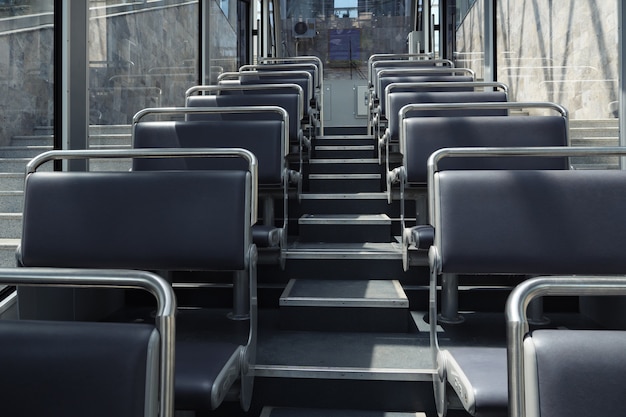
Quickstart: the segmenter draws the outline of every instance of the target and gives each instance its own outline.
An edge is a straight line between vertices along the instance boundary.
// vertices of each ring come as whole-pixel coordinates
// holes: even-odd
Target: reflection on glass
[[[557,4],[547,0],[536,0],[531,8],[529,2],[499,1],[497,5],[498,53],[498,79],[510,85],[514,100],[545,100],[559,103],[565,106],[573,119],[604,119],[617,117],[618,62],[617,33],[617,2],[590,2],[584,6],[574,1],[564,1]]]
[[[54,86],[53,82],[54,74],[54,52],[53,48],[54,32],[53,0],[26,1],[0,1],[0,146],[18,145],[22,137],[37,134],[43,138],[42,145],[52,145],[52,129],[54,122],[53,108]]]
[[[483,31],[484,14],[483,9],[483,2],[463,0],[457,0],[457,27],[455,36],[456,40],[454,55],[455,66],[462,68],[470,68],[475,72],[477,81],[483,79],[484,75],[484,54]]]
[[[282,40],[280,55],[286,57],[292,56],[313,55],[318,57],[324,62],[325,68],[324,74],[327,79],[367,79],[366,63],[370,55],[377,53],[408,53],[407,36],[411,30],[414,10],[411,2],[400,0],[368,1],[360,0],[307,0],[303,1],[286,0],[286,14],[282,18]]]
[[[198,31],[198,1],[173,0],[165,2],[133,2],[125,3],[91,0],[89,27],[90,44],[89,55],[90,103],[90,124],[107,125],[129,124],[136,112],[146,107],[165,106],[179,106],[184,104],[184,91],[197,83]]]

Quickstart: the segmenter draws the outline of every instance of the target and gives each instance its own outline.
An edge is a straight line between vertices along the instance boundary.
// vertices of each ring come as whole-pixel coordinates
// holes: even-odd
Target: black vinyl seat
[[[243,408],[249,407],[252,385],[249,364],[254,362],[256,345],[256,249],[251,236],[251,226],[256,220],[256,158],[248,151],[241,149],[219,149],[197,148],[188,150],[152,149],[97,151],[50,151],[34,159],[29,165],[25,185],[24,221],[22,239],[17,256],[20,267],[73,267],[119,269],[206,271],[227,271],[233,273],[233,320],[223,319],[235,329],[221,336],[211,321],[199,320],[194,315],[195,325],[188,327],[186,315],[179,317],[176,346],[175,407],[180,410],[210,410],[218,407],[235,383],[239,381],[238,396]],[[193,171],[183,170],[107,172],[53,172],[37,171],[36,167],[55,158],[243,158],[249,162],[244,169]],[[21,318],[46,314],[46,293],[38,290],[20,288],[19,295],[26,305],[30,303],[38,306],[33,313],[20,309]]]
[[[300,174],[288,169],[287,158],[288,153],[287,136],[288,116],[283,108],[275,106],[255,106],[233,107],[209,107],[146,109],[136,115],[133,126],[133,148],[170,148],[189,149],[206,147],[215,148],[243,148],[253,153],[259,162],[258,173],[259,198],[266,202],[263,206],[263,222],[252,226],[254,242],[259,248],[284,248],[287,224],[287,200],[290,183],[299,184]],[[226,158],[142,158],[133,160],[133,171],[239,169],[247,164],[240,159]],[[151,115],[164,115],[184,114],[189,120],[180,121],[146,120]],[[282,225],[275,225],[274,200],[282,201],[283,219]],[[198,98],[209,98],[215,96],[199,96]]]
[[[433,103],[411,104],[403,107],[399,113],[400,122],[399,151],[402,157],[401,165],[387,174],[387,191],[391,199],[392,184],[400,183],[401,190],[406,191],[410,190],[423,201],[418,211],[416,225],[428,224],[428,211],[425,202],[427,179],[427,162],[430,155],[439,149],[453,147],[516,147],[569,146],[569,135],[567,111],[562,107],[552,103],[540,103],[508,102],[503,103]],[[443,160],[440,169],[568,169],[568,160],[561,158],[477,158],[465,159],[460,158],[452,160]],[[481,111],[510,111],[518,109],[548,111],[557,113],[543,116],[497,117],[479,115]],[[408,117],[411,111],[443,113],[461,109],[467,112],[474,112],[478,115],[464,116],[453,115],[426,117]],[[428,249],[429,243],[421,243]]]
[[[380,160],[382,161],[384,148],[384,158],[389,162],[389,156],[398,146],[400,131],[400,110],[404,107],[411,104],[440,103],[465,103],[504,102],[508,101],[507,87],[500,83],[459,83],[441,82],[443,83],[422,83],[420,88],[415,91],[397,91],[386,94],[388,124],[384,134],[378,140]],[[412,110],[403,114],[401,118],[414,117],[459,116],[506,116],[509,112],[505,109],[475,109],[470,107],[461,109]],[[459,87],[473,86],[473,89],[493,88],[494,84],[503,91],[458,91]],[[443,88],[452,89],[452,91],[429,91],[434,88],[438,89]],[[394,88],[394,83],[387,87],[388,91]]]
[[[4,284],[34,287],[92,288],[102,293],[101,288],[139,288],[153,293],[157,300],[156,319],[142,323],[43,320],[0,320],[0,354],[3,370],[0,376],[2,390],[3,414],[12,416],[23,417],[48,415],[74,417],[85,416],[108,417],[113,415],[122,417],[173,416],[174,354],[172,349],[175,332],[174,316],[176,309],[176,300],[170,285],[163,279],[151,273],[139,271],[36,268],[0,268],[0,282]]]
[[[430,158],[429,188],[431,223],[434,227],[434,241],[429,250],[431,273],[431,291],[441,277],[442,295],[447,296],[447,287],[454,281],[446,282],[447,278],[458,274],[527,276],[572,274],[583,275],[622,275],[626,270],[626,261],[621,250],[626,243],[626,228],[619,219],[626,203],[626,172],[614,170],[553,170],[539,169],[439,170],[440,163],[450,158],[468,158],[473,157],[562,158],[574,155],[625,155],[625,148],[526,147],[522,148],[448,148],[435,152]],[[445,414],[445,396],[449,381],[465,409],[476,416],[507,415],[508,391],[501,388],[507,372],[503,362],[505,346],[496,354],[479,346],[461,349],[445,348],[437,338],[437,299],[431,295],[430,313],[431,337],[434,357],[439,367],[435,385],[439,414]],[[490,357],[490,368],[475,369],[479,357]]]

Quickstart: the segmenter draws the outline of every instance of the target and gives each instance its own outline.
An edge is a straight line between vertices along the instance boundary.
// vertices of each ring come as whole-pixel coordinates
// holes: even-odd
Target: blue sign
[[[360,29],[329,29],[329,59],[332,61],[343,61],[360,60]]]

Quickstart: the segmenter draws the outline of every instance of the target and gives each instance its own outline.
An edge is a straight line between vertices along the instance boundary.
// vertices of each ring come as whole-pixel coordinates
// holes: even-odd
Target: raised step
[[[54,138],[52,134],[34,134],[32,135],[20,135],[12,137],[11,142],[11,146],[48,146],[52,147]]]
[[[32,158],[42,153],[53,149],[51,145],[44,145],[42,146],[12,146],[0,147],[0,158]]]
[[[11,268],[16,266],[16,258],[15,253],[18,246],[20,242],[20,239],[12,238],[0,238],[0,267]]]
[[[0,213],[0,238],[19,239],[22,234],[22,216],[21,212],[19,213]]]
[[[382,173],[353,173],[333,174],[330,173],[326,174],[309,174],[309,191],[313,193],[325,192],[328,193],[336,192],[340,193],[353,192],[376,192],[381,190]]]
[[[409,302],[398,280],[331,280],[291,279],[280,298],[282,328],[291,330],[369,332],[409,332]]]
[[[306,214],[299,218],[299,240],[305,242],[326,242],[330,243],[343,242],[391,242],[391,219],[385,214]]]
[[[373,158],[376,156],[374,144],[364,145],[325,145],[315,145],[313,149],[312,157],[321,159],[330,158],[330,159],[337,158],[341,159],[344,158]]]
[[[22,213],[24,195],[23,197],[23,191],[6,191],[0,190],[0,213]],[[0,178],[0,185],[3,189],[5,185]]]
[[[344,140],[349,141],[362,141],[375,140],[373,135],[364,134],[344,135],[338,134],[340,135],[320,135],[316,137],[316,141],[340,141]]]
[[[589,129],[619,129],[619,119],[615,118],[609,118],[605,119],[569,119],[569,126],[570,130]]]
[[[591,157],[574,157],[570,158],[570,164],[577,169],[619,169],[619,157],[610,156],[606,157],[596,156],[598,157],[593,156]]]
[[[90,125],[89,130],[90,136],[95,135],[107,135],[126,134],[130,134],[132,129],[130,124],[124,124],[122,125]]]
[[[132,163],[131,159],[120,158],[120,159],[108,159],[94,159],[90,161],[90,171],[127,171],[131,169]]]
[[[572,137],[570,141],[572,146],[586,146],[590,147],[611,146],[619,146],[619,139],[617,135],[613,137],[611,136],[588,136],[576,138]]]
[[[0,172],[7,173],[25,173],[26,164],[32,159],[29,158],[0,158]],[[42,169],[52,170],[52,165],[47,163],[47,167]]]
[[[132,137],[130,133],[118,133],[116,134],[108,134],[90,135],[89,142],[90,146],[95,146],[108,145],[128,147],[132,146]]]
[[[283,377],[361,380],[431,381],[434,370],[431,353],[428,332],[399,333],[377,332],[325,332],[289,331],[265,328],[263,333],[259,335],[259,346],[255,371],[257,377]],[[331,346],[333,354],[328,356],[328,347]]]
[[[336,174],[343,173],[379,173],[383,170],[377,159],[373,158],[311,158],[308,164],[308,169],[311,174],[323,174],[332,173]]]
[[[375,261],[388,260],[401,261],[402,257],[401,245],[397,242],[379,243],[373,243],[369,242],[361,243],[332,243],[310,242],[295,242],[289,245],[284,254],[287,260],[294,259],[298,259],[302,260],[307,259],[317,260],[326,259],[339,259],[343,260],[350,259],[370,260]]]
[[[372,410],[364,410],[328,409],[310,408],[264,407],[261,412],[260,417],[426,417],[426,413],[418,412],[391,412]]]
[[[25,174],[23,172],[9,173],[0,173],[0,190],[7,191],[22,191],[24,187],[24,178]]]
[[[306,214],[353,214],[355,205],[358,207],[358,212],[364,214],[373,214],[386,213],[390,208],[387,199],[387,194],[382,192],[362,192],[354,193],[305,193],[300,196],[300,212]]]

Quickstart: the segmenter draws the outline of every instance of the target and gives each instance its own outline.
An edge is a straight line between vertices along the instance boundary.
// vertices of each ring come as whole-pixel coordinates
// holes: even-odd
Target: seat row
[[[199,86],[186,93],[186,107],[144,109],[133,118],[133,150],[49,151],[29,162],[25,181],[22,240],[17,252],[18,269],[0,273],[18,286],[20,333],[35,330],[39,338],[25,338],[22,345],[42,342],[50,333],[37,319],[110,321],[111,332],[85,323],[76,335],[73,324],[51,324],[60,332],[57,343],[41,345],[66,371],[53,378],[59,385],[50,391],[48,378],[40,381],[51,394],[71,399],[61,404],[59,414],[70,415],[171,416],[174,409],[204,412],[217,408],[226,398],[238,399],[243,410],[249,409],[252,393],[257,331],[256,268],[259,250],[270,254],[270,262],[281,262],[286,236],[288,194],[299,192],[305,141],[302,129],[310,129],[320,108],[321,65],[303,72],[300,64],[269,62],[254,70],[242,68],[240,80],[213,86]],[[233,287],[233,301],[217,312],[200,304],[177,309],[172,287],[201,287],[215,279],[223,281],[224,274]],[[69,277],[57,280],[64,286],[97,286],[102,280],[118,289],[97,313],[80,308],[92,300],[89,295],[34,285],[42,282],[56,286],[47,275]],[[59,160],[132,158],[131,171],[50,171],[49,167]],[[66,328],[70,336],[86,338],[74,349],[86,352],[77,360],[65,358],[62,349]],[[43,358],[28,365],[6,374],[8,378],[34,378],[31,369],[49,362]],[[156,325],[138,325],[155,321],[154,304],[127,290],[144,286],[157,297]],[[47,414],[25,405],[23,396],[9,405],[14,415]],[[87,412],[100,404],[95,398],[105,390],[118,406]],[[128,360],[137,365],[132,386],[115,382],[129,376]],[[100,345],[111,333],[115,348],[102,355]],[[81,379],[100,378],[100,385],[81,384],[65,374]],[[102,375],[92,364],[111,369]],[[39,281],[24,280],[35,271]],[[298,76],[306,72],[304,88]],[[189,282],[181,282],[188,274],[194,274]],[[249,82],[252,75],[259,83]],[[276,213],[284,218],[277,222]]]
[[[617,391],[624,377],[608,368],[623,369],[626,354],[614,354],[623,333],[592,331],[529,331],[528,322],[542,318],[541,303],[529,300],[544,294],[577,294],[622,292],[625,279],[605,276],[625,274],[626,268],[619,253],[626,235],[620,223],[624,171],[583,171],[570,169],[569,157],[588,155],[624,155],[624,148],[569,148],[568,112],[558,104],[510,102],[505,84],[471,82],[449,73],[451,64],[422,58],[396,57],[387,61],[371,62],[371,126],[381,145],[380,161],[386,161],[388,197],[394,198],[394,184],[399,184],[405,268],[409,268],[411,257],[426,257],[431,272],[429,306],[431,349],[436,367],[434,386],[438,414],[444,416],[452,396],[472,415],[586,415],[601,410],[618,414],[625,409]],[[508,346],[491,346],[488,341],[470,346],[440,345],[438,323],[463,323],[463,316],[458,313],[458,281],[464,277],[510,276],[512,287],[522,276],[587,275],[583,277],[552,277],[526,281],[510,295],[507,311],[510,321]],[[416,216],[407,216],[404,209],[406,199],[416,200]],[[432,81],[433,71],[440,71],[445,80]],[[572,376],[564,389],[561,372]],[[615,379],[608,385],[599,382],[605,375]],[[608,343],[601,347],[594,343],[595,336]],[[390,75],[381,69],[387,64]]]

